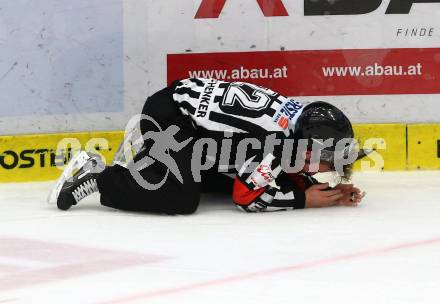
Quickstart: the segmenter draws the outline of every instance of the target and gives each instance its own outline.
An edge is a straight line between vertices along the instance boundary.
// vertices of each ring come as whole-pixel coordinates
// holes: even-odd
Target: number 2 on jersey
[[[274,92],[255,85],[240,83],[232,83],[227,90],[222,103],[222,110],[228,113],[242,116],[259,117],[264,114],[264,111],[276,97],[277,93]]]

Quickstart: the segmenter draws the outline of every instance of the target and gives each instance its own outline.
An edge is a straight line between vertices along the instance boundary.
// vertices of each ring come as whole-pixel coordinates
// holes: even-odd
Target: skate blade
[[[49,194],[47,198],[47,203],[52,204],[56,203],[60,192],[64,184],[67,180],[73,176],[73,172],[84,165],[88,160],[90,158],[85,151],[81,151],[74,156],[68,164],[63,171],[61,175],[56,182],[55,186]]]

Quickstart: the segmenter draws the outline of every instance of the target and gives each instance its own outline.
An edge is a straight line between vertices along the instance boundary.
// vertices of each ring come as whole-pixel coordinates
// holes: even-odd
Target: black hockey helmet
[[[351,123],[344,113],[336,107],[326,102],[321,101],[317,101],[306,105],[296,124],[295,133],[301,138],[315,138],[323,139],[334,138],[336,142],[343,138],[353,138],[354,135]]]
[[[321,153],[321,160],[334,164],[334,161],[336,145],[341,139],[353,139],[354,135],[353,129],[350,121],[340,109],[326,102],[320,101],[316,101],[305,106],[297,121],[295,128],[295,137],[298,139],[309,139],[311,143],[315,140],[326,140],[332,138],[333,140],[333,146],[324,148]],[[354,152],[355,150],[354,140],[344,148],[339,155],[346,158],[348,154]]]

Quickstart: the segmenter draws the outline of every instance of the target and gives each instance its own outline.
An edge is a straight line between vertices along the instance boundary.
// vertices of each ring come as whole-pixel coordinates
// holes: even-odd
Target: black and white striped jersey
[[[178,81],[173,84],[173,100],[177,102],[182,113],[189,116],[197,127],[206,130],[205,134],[224,132],[243,135],[240,137],[263,137],[268,134],[276,134],[282,138],[288,138],[293,135],[297,119],[302,113],[303,105],[299,102],[281,95],[269,89],[248,83],[240,82],[226,82],[213,79],[198,79],[192,78]],[[233,192],[234,201],[240,209],[249,212],[283,210],[299,208],[304,208],[305,200],[304,192],[298,191],[291,185],[280,188],[274,185],[276,178],[282,173],[279,154],[259,151],[245,161],[235,172],[237,174]]]
[[[176,84],[173,99],[180,104],[180,108],[183,113],[191,116],[196,125],[211,131],[229,131],[235,133],[249,133],[257,135],[273,132],[283,132],[287,137],[290,129],[294,129],[296,121],[302,110],[302,104],[292,99],[287,98],[269,89],[248,83],[240,82],[227,82],[211,79],[198,79],[192,78],[181,80]]]

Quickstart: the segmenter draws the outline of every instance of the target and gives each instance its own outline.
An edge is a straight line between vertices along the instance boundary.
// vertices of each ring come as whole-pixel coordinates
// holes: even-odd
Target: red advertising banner
[[[440,48],[402,48],[398,49],[355,49],[333,50],[278,51],[212,53],[180,54],[169,54],[167,58],[167,80],[170,84],[173,80],[193,77],[204,78],[213,78],[229,81],[243,81],[265,86],[288,96],[366,95],[407,94],[427,94],[440,93]]]

